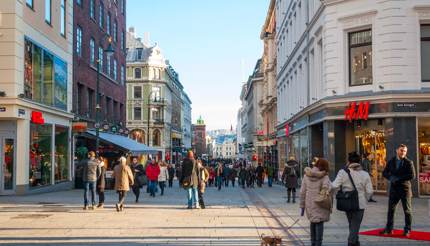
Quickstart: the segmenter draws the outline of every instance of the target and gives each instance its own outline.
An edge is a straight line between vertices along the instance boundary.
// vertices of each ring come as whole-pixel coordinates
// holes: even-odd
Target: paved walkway
[[[206,210],[187,210],[185,192],[177,186],[166,190],[166,196],[151,198],[144,192],[141,203],[136,204],[132,193],[128,194],[125,211],[121,213],[116,212],[113,205],[117,198],[115,193],[110,190],[107,194],[107,206],[104,210],[82,211],[82,190],[77,190],[25,196],[0,196],[0,245],[118,245],[122,244],[133,245],[260,245],[259,234],[282,236],[284,245],[310,245],[309,240],[308,223],[306,218],[299,216],[298,204],[285,204],[285,189],[279,186],[251,189],[246,189],[227,187],[219,191],[209,187],[205,195],[208,206]],[[331,220],[325,227],[324,245],[345,245],[347,234],[347,222],[343,213],[335,212]],[[378,204],[371,204],[365,215],[362,229],[378,228],[385,223],[385,212],[386,198],[377,196]],[[427,199],[414,199],[414,228],[418,230],[430,231]],[[405,240],[394,240],[376,237],[361,237],[362,245],[430,245],[430,243]],[[403,215],[398,211],[395,224],[402,226]]]

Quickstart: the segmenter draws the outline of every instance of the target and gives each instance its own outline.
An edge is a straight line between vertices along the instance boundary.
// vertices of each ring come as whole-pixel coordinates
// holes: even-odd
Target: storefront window
[[[373,80],[372,69],[372,30],[365,30],[361,31],[349,33],[349,47],[350,79],[350,86],[365,85],[372,84]]]
[[[3,175],[4,181],[3,179],[4,189],[7,190],[12,190],[13,188],[14,176],[14,139],[6,138],[4,141],[3,154],[4,158],[3,169],[4,174]]]
[[[69,135],[69,128],[67,127],[56,125],[55,130],[55,181],[56,183],[69,180],[68,179],[69,168],[68,161],[68,157],[69,143],[68,139]]]
[[[34,187],[47,185],[51,184],[51,174],[52,162],[51,158],[52,134],[52,125],[47,124],[39,125],[31,123],[30,128],[30,145],[29,182],[30,187]]]
[[[419,189],[420,195],[424,195],[429,196],[430,194],[430,117],[425,119],[419,119],[419,131],[418,135],[419,139],[419,164],[418,168],[419,178]]]
[[[304,170],[308,165],[308,136],[307,129],[305,129],[300,131],[300,157],[299,162],[301,166],[301,177],[303,176]]]

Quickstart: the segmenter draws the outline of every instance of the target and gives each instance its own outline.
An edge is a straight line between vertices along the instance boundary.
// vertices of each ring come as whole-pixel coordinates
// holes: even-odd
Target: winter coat
[[[101,168],[100,166],[100,175],[97,180],[97,191],[100,192],[104,192],[105,188],[106,180],[106,169],[103,165]]]
[[[273,177],[274,175],[274,168],[271,166],[270,165],[267,169],[267,176],[269,177]]]
[[[285,182],[285,186],[290,189],[297,188],[298,186],[298,179],[299,173],[298,162],[294,160],[289,160],[287,163],[287,164],[284,169],[282,176],[283,181]]]
[[[129,191],[130,187],[134,184],[134,178],[131,169],[128,165],[124,164],[117,164],[114,169],[113,176],[115,180],[115,187],[114,185],[115,190],[120,191]]]
[[[83,168],[83,181],[86,182],[96,182],[101,173],[99,165],[96,159],[88,159],[84,165]]]
[[[330,181],[328,175],[325,171],[320,171],[317,167],[311,168],[307,167],[303,178],[300,193],[300,207],[305,208],[307,217],[310,222],[314,223],[325,222],[329,221],[331,211],[325,208],[320,207],[315,201],[322,188],[323,189],[330,190],[331,186]]]
[[[397,170],[397,156],[388,161],[388,162],[383,172],[383,176],[391,182],[390,192],[395,192],[401,196],[407,196],[412,197],[411,180],[415,179],[416,175],[414,166],[412,161],[405,157],[401,162],[400,168]]]
[[[359,209],[365,209],[367,206],[367,202],[371,197],[373,193],[373,189],[370,177],[368,173],[362,169],[361,165],[357,163],[352,163],[348,165],[350,173],[358,192],[359,204]],[[350,191],[355,190],[351,182],[347,173],[343,168],[338,173],[336,178],[332,184],[332,188],[336,192],[342,187],[342,191]]]
[[[256,174],[259,178],[263,177],[264,169],[262,166],[257,166],[256,171],[255,169]]]
[[[230,172],[229,179],[231,180],[235,180],[237,176],[237,172],[233,167]]]
[[[140,176],[145,175],[145,173],[143,165],[139,164],[133,164],[132,163],[131,168],[134,178],[134,186],[140,186],[144,185],[139,183]]]
[[[218,177],[223,176],[223,170],[224,172],[223,167],[222,165],[218,165],[217,170],[217,174],[216,174]]]
[[[149,164],[146,169],[146,174],[149,181],[158,181],[158,177],[160,173],[160,166],[156,164]]]
[[[177,167],[175,171],[176,171],[176,176],[178,180],[181,180],[182,176],[182,168],[181,167]]]
[[[160,168],[160,172],[158,177],[158,181],[161,182],[167,181],[169,178],[169,174],[167,168],[168,167],[163,166],[161,167]]]
[[[184,179],[187,177],[191,177],[191,180],[190,187],[197,188],[199,183],[198,180],[198,169],[196,161],[194,159],[184,158],[182,164],[182,176],[180,182],[182,184]]]
[[[175,175],[175,169],[172,167],[168,167],[167,170],[168,170],[169,180],[173,180]]]
[[[200,167],[202,168],[198,168],[198,172],[199,186],[200,192],[203,193],[205,192],[206,184],[209,178],[209,171],[204,167]]]
[[[245,168],[241,168],[239,172],[239,178],[243,180],[245,180],[247,176],[247,172]]]
[[[225,179],[228,179],[230,175],[231,171],[231,169],[230,168],[226,166],[223,170],[223,175]]]
[[[209,179],[214,180],[216,176],[216,175],[215,171],[212,167],[209,172]]]

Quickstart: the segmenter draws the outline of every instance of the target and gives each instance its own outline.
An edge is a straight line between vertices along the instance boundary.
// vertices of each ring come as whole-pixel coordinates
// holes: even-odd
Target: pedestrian
[[[103,158],[104,157],[99,156],[98,160],[100,171],[100,175],[98,176],[97,183],[97,193],[99,198],[99,202],[97,206],[97,208],[103,209],[104,208],[105,196],[104,191],[105,193],[106,175],[106,163]]]
[[[183,188],[187,190],[188,205],[188,209],[196,208],[200,208],[198,201],[198,184],[199,186],[198,177],[198,171],[196,162],[194,158],[194,155],[192,151],[189,151],[186,158],[183,159],[182,164],[182,172],[181,183]]]
[[[348,162],[345,168],[340,170],[332,184],[332,188],[336,191],[340,189],[345,192],[348,192],[356,190],[358,193],[358,210],[345,211],[348,220],[349,226],[348,246],[360,246],[359,235],[358,235],[363,217],[365,208],[367,207],[367,202],[373,193],[373,189],[370,177],[368,173],[364,171],[360,163],[360,156],[356,152],[348,153]]]
[[[146,168],[146,174],[149,184],[149,188],[150,196],[155,197],[156,189],[158,182],[158,177],[160,173],[160,167],[156,161],[155,158]]]
[[[300,200],[301,216],[303,216],[305,211],[310,224],[311,244],[313,246],[321,246],[323,240],[324,222],[328,222],[330,219],[330,215],[332,210],[331,207],[324,207],[318,204],[317,200],[320,194],[329,194],[328,199],[332,200],[330,192],[331,188],[331,184],[328,176],[329,170],[329,164],[327,160],[323,159],[319,159],[313,168],[306,167],[304,171],[305,173],[302,181],[300,193]]]
[[[369,153],[365,152],[364,154],[363,152],[361,163],[363,170],[369,173],[369,174],[372,178],[371,169],[372,163],[370,159],[369,161]],[[371,196],[368,202],[375,202],[377,201],[373,199],[373,196]]]
[[[285,167],[282,175],[282,179],[287,189],[287,203],[290,203],[292,196],[292,202],[295,203],[296,201],[296,190],[298,186],[299,166],[298,162],[296,161],[294,157],[291,157],[289,161],[287,161],[287,165]]]
[[[394,223],[394,216],[397,205],[401,201],[405,216],[405,225],[403,233],[404,236],[409,237],[412,227],[412,203],[411,205],[412,193],[411,180],[415,179],[416,175],[414,166],[412,161],[407,158],[407,146],[403,144],[400,144],[396,152],[397,152],[396,156],[389,160],[383,172],[383,176],[390,182],[389,195],[387,218],[387,223],[385,229],[380,234],[387,235],[392,234]]]
[[[115,181],[115,185],[114,187],[118,194],[118,203],[116,203],[116,209],[119,213],[119,211],[123,211],[124,207],[124,204],[127,192],[129,191],[130,187],[134,185],[134,178],[131,169],[127,164],[127,161],[125,157],[121,157],[119,160],[119,164],[114,167],[113,178],[114,176]]]
[[[273,180],[274,174],[274,169],[273,165],[269,165],[267,168],[268,185],[270,187],[272,187]]]
[[[230,173],[229,177],[230,181],[231,179],[232,187],[235,187],[235,183],[237,175],[237,173],[236,169],[232,166],[230,169]]]
[[[94,151],[90,151],[88,154],[88,159],[84,165],[83,168],[83,173],[84,189],[85,187],[84,194],[84,208],[82,209],[86,210],[90,209],[94,210],[95,206],[95,202],[96,184],[101,172],[100,169],[99,164],[97,161],[96,156]],[[89,207],[88,194],[90,191],[91,193],[91,207]]]
[[[138,162],[138,158],[137,157],[133,157],[132,160],[131,168],[134,179],[134,181],[132,187],[132,191],[135,196],[135,202],[138,203],[139,201],[140,194],[140,190],[143,186],[144,167]]]
[[[246,181],[246,177],[247,175],[245,167],[241,165],[239,171],[239,182],[240,184],[239,185],[243,187],[241,188],[245,188]]]
[[[173,181],[175,174],[175,169],[174,169],[172,164],[168,164],[168,176],[169,174],[168,178],[169,177],[168,182],[168,186],[170,189],[173,185]]]
[[[166,163],[164,162],[160,162],[160,172],[158,178],[158,182],[161,192],[161,194],[159,195],[163,196],[164,194],[164,190],[166,185],[166,181],[169,180],[169,175]]]
[[[223,171],[223,178],[225,183],[225,187],[228,187],[229,185],[230,176],[231,170],[229,166],[225,164]]]
[[[250,169],[249,170],[249,179],[250,187],[252,188],[256,187],[253,185],[255,185],[256,175],[256,171],[255,167],[251,165]]]
[[[213,186],[214,184],[215,179],[216,175],[216,173],[214,167],[210,167],[209,172],[209,187]]]
[[[176,175],[178,182],[180,188],[182,186],[181,182],[182,174],[182,167],[180,166],[176,166]]]
[[[201,160],[198,160],[197,162],[198,174],[199,188],[198,186],[198,201],[201,209],[205,209],[205,205],[203,197],[204,191],[205,193],[206,183],[208,182],[209,176],[209,172],[206,167],[204,167]]]
[[[261,163],[259,163],[255,171],[257,179],[257,183],[258,187],[262,187],[262,185],[264,181],[263,179],[264,169]]]
[[[217,170],[216,175],[217,173],[217,179],[216,183],[217,183],[218,190],[221,190],[221,188],[223,180],[222,179],[224,170],[223,172],[223,166],[221,162],[219,162],[217,166]]]

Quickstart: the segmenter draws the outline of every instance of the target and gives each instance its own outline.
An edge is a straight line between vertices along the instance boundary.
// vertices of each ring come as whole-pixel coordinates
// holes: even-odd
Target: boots
[[[292,193],[293,197],[293,203],[296,203],[296,192],[293,191]]]
[[[103,209],[104,208],[104,204],[103,203],[99,203],[97,206],[97,209]]]
[[[288,191],[287,199],[287,203],[290,203],[291,195],[291,191]]]

